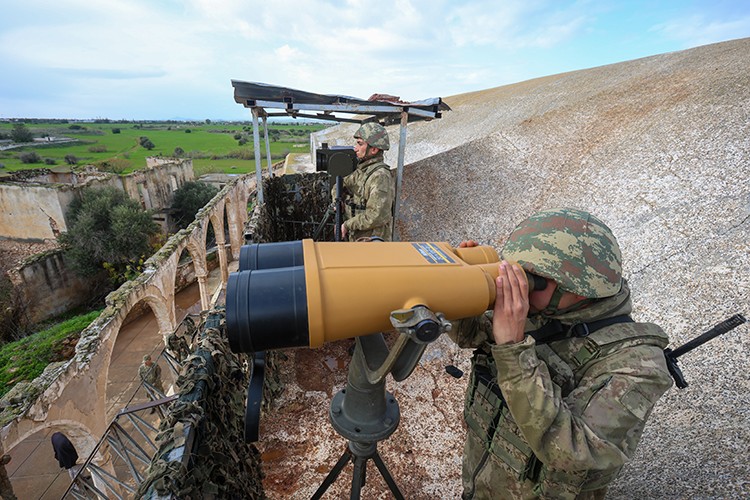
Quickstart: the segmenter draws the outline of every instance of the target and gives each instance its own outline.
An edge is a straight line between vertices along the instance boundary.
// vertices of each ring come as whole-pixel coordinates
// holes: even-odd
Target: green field
[[[36,138],[52,137],[74,139],[76,143],[56,144],[37,143],[33,146],[9,149],[0,151],[0,174],[25,169],[47,168],[59,171],[87,165],[98,165],[103,171],[112,168],[119,173],[127,173],[144,168],[146,156],[175,156],[176,147],[183,151],[182,157],[192,158],[196,177],[208,173],[249,173],[255,170],[252,127],[251,122],[218,122],[212,123],[190,122],[74,122],[52,121],[46,122],[34,120],[23,122]],[[309,134],[322,129],[329,125],[303,122],[290,124],[269,123],[270,149],[273,163],[283,159],[287,153],[309,153]],[[14,123],[0,121],[0,139],[9,139]],[[21,162],[21,155],[32,151],[40,156],[40,162],[34,163]],[[260,145],[262,164],[266,168],[266,149],[260,128]],[[150,151],[139,144],[140,137],[147,137],[154,146]],[[66,160],[66,155],[70,161],[75,159],[75,165]],[[243,145],[239,144],[241,138],[247,142]],[[3,141],[0,146],[5,146],[9,142]],[[119,129],[119,133],[113,133],[113,129]]]

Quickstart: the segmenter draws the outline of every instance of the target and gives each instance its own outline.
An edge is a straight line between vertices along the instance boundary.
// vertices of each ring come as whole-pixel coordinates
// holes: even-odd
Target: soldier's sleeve
[[[493,346],[492,353],[498,369],[498,381],[511,414],[537,458],[549,467],[569,471],[595,469],[608,469],[621,466],[632,456],[642,433],[646,420],[658,398],[672,385],[661,349],[647,345],[632,346],[593,361],[578,385],[567,397],[562,397],[560,387],[553,383],[546,364],[537,357],[534,338],[528,337],[517,344]]]
[[[366,207],[364,211],[358,211],[355,216],[346,221],[345,225],[348,230],[360,231],[385,225],[392,216],[392,207],[394,199],[394,192],[391,175],[387,170],[381,169],[370,176],[365,187],[365,191],[367,195]]]
[[[486,313],[478,316],[453,321],[451,329],[447,334],[459,347],[466,348],[476,348],[488,341],[492,334],[492,326],[491,313]]]

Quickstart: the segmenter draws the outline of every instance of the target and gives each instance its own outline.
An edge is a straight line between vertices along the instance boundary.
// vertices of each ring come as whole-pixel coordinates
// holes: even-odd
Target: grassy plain
[[[65,339],[79,334],[100,314],[101,310],[95,310],[66,320],[37,333],[0,347],[0,396],[6,394],[17,382],[32,380],[41,374],[50,362],[62,360],[60,350]]]
[[[33,146],[0,150],[0,173],[27,169],[42,168],[69,170],[73,165],[66,161],[66,157],[74,157],[78,166],[91,164],[99,165],[117,158],[123,174],[144,168],[147,156],[175,156],[175,150],[179,148],[183,151],[182,156],[192,158],[196,176],[208,173],[247,173],[255,171],[252,126],[251,122],[221,122],[211,123],[189,122],[67,122],[55,121],[45,122],[36,120],[24,123],[36,138],[69,138],[76,142],[61,143],[37,141]],[[280,160],[288,153],[309,153],[309,134],[325,128],[325,123],[289,123],[269,123],[269,139],[272,162]],[[35,151],[41,158],[40,163],[22,163],[20,154]],[[9,136],[14,123],[0,121],[0,138]],[[261,128],[260,133],[260,145],[262,164],[266,168],[266,149]],[[140,137],[147,137],[155,146],[149,150],[140,145]],[[248,141],[243,145],[239,144],[240,140]]]

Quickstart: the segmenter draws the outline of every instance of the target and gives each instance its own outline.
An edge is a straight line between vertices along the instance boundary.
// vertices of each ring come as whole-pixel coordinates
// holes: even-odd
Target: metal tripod
[[[318,500],[335,481],[350,460],[354,464],[350,500],[359,500],[366,478],[366,468],[368,460],[372,460],[394,496],[399,500],[404,498],[377,450],[377,443],[386,439],[397,429],[400,419],[399,406],[394,396],[385,390],[385,378],[390,373],[396,381],[404,380],[412,373],[428,344],[438,338],[440,334],[449,329],[450,325],[441,314],[435,315],[423,305],[410,309],[391,312],[391,322],[401,334],[389,351],[381,333],[355,338],[356,345],[349,369],[346,388],[338,392],[332,399],[329,414],[332,425],[337,433],[348,440],[348,447],[311,498]]]

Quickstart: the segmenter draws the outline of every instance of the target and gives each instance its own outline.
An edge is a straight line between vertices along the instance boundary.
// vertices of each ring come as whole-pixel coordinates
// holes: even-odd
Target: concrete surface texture
[[[581,71],[556,75],[484,91],[444,98],[453,109],[437,121],[409,124],[398,232],[401,240],[458,242],[470,238],[500,248],[516,224],[536,210],[564,206],[586,209],[604,220],[618,237],[624,256],[624,273],[634,292],[634,319],[658,323],[670,334],[673,349],[735,313],[750,314],[750,39],[742,39]],[[746,324],[679,359],[689,388],[671,388],[657,406],[634,458],[610,490],[609,498],[749,498],[750,490],[750,382],[746,371],[750,363],[750,328]],[[401,425],[395,435],[380,445],[381,454],[408,498],[459,498],[462,436],[461,409],[466,377],[456,382],[445,375],[444,366],[451,363],[466,369],[470,354],[441,339],[429,348],[421,365],[406,382],[388,385],[402,405]],[[311,494],[343,451],[326,418],[330,397],[344,384],[346,355],[333,345],[315,351],[296,350],[281,370],[291,383],[274,412],[265,418],[261,435],[270,498],[288,498],[291,485],[309,485],[296,492],[300,498]],[[329,386],[309,387],[311,376],[294,367],[312,355],[310,363],[330,370]],[[324,132],[322,140],[334,144],[351,144],[352,125],[343,125]],[[387,498],[386,489],[372,465],[363,498]],[[391,165],[397,164],[395,148],[385,157]],[[345,496],[350,484],[338,485],[338,494]],[[350,468],[337,482],[350,482]],[[395,138],[397,126],[388,129]]]

